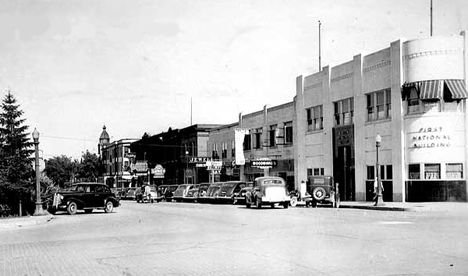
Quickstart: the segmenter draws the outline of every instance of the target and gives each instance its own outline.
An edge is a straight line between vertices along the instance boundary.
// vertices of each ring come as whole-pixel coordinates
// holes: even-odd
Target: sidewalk
[[[6,229],[10,229],[24,227],[41,224],[48,222],[53,219],[54,219],[54,216],[48,213],[46,215],[40,216],[26,216],[20,217],[4,218],[0,219],[0,230]]]
[[[457,211],[468,212],[468,202],[384,202],[383,205],[378,206],[374,206],[374,202],[350,201],[340,202],[340,208],[366,209],[370,210],[383,211],[408,211],[412,212],[435,211]],[[305,204],[299,202],[297,206],[300,207],[305,207]]]

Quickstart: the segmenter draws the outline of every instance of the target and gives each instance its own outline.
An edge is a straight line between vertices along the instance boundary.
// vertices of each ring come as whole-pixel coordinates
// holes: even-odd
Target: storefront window
[[[425,167],[425,179],[440,179],[440,164],[425,164],[424,169]]]
[[[408,169],[409,175],[409,179],[420,179],[420,165],[418,164],[409,164]]]
[[[463,165],[460,163],[454,163],[450,164],[446,164],[446,178],[449,179],[462,179],[463,177]]]

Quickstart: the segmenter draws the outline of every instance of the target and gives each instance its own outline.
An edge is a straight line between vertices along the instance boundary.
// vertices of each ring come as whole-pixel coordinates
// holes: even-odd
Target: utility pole
[[[433,4],[432,6],[433,1],[431,0],[430,1],[430,35],[432,38],[433,32]]]

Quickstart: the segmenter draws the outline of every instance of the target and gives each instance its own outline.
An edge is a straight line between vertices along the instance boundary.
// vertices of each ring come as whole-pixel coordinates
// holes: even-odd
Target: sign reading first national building
[[[424,127],[420,128],[418,132],[412,135],[411,143],[414,148],[429,148],[446,147],[450,147],[451,143],[451,136],[446,132],[442,126],[435,127]]]

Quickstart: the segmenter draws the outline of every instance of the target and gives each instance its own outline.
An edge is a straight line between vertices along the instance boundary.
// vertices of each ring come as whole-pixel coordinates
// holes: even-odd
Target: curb
[[[18,228],[30,226],[35,225],[43,224],[48,222],[55,218],[53,215],[49,214],[42,216],[31,216],[12,218],[1,219],[0,222],[0,230]]]

